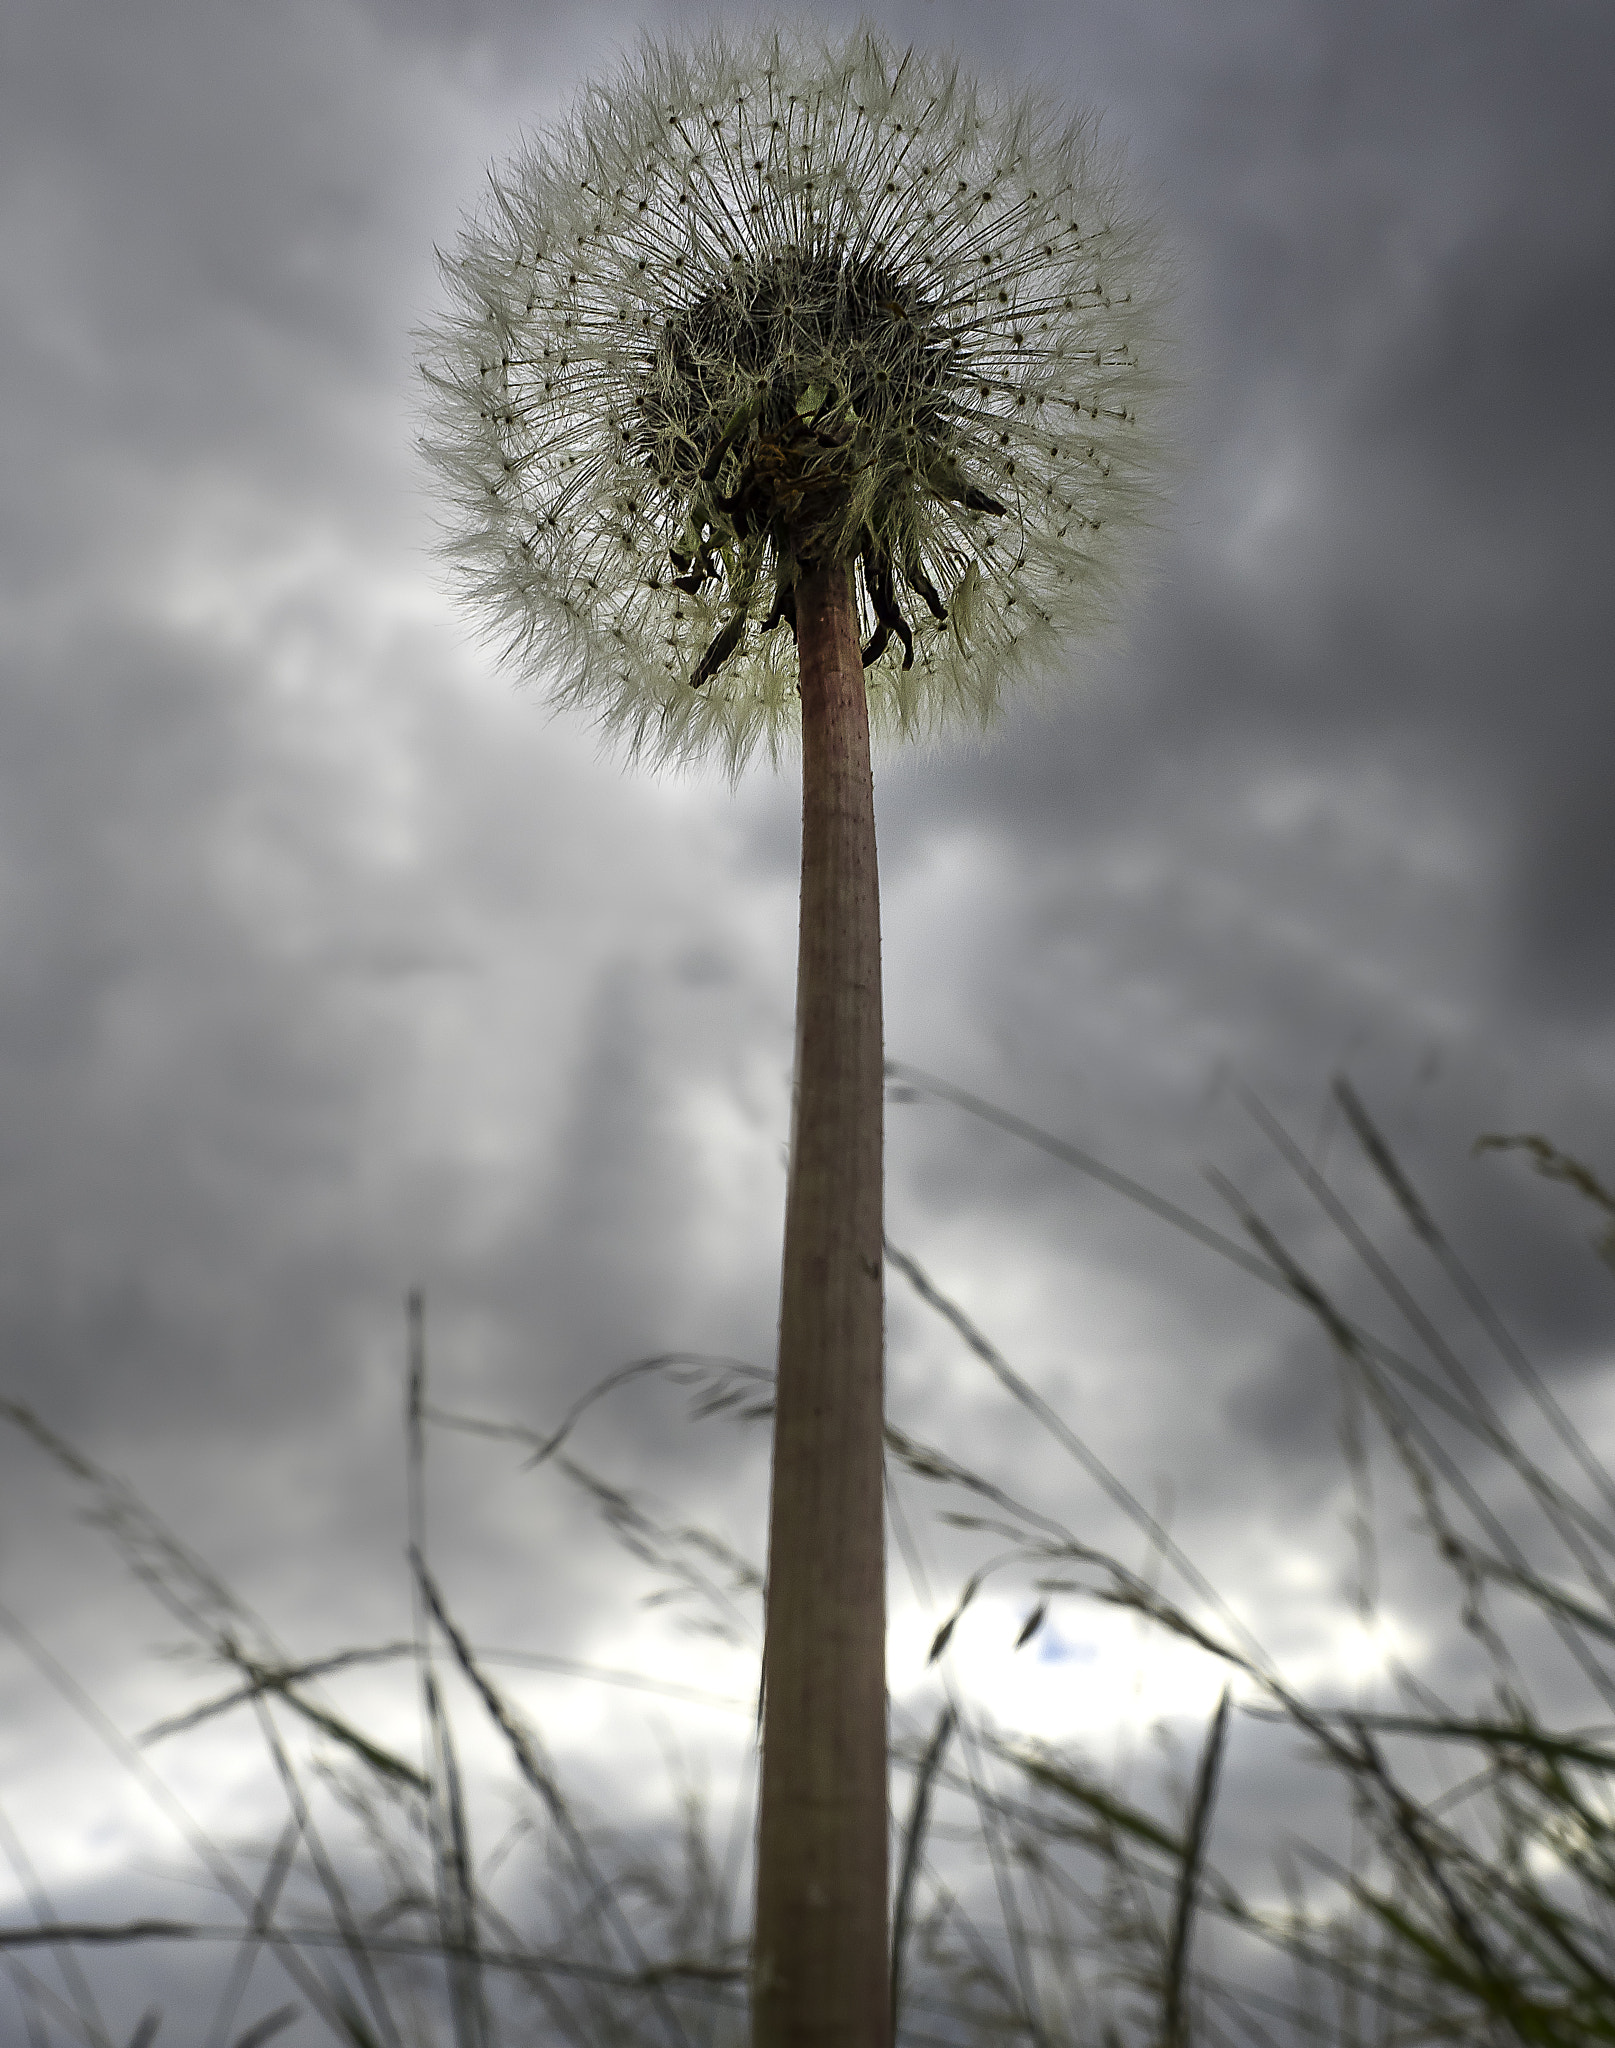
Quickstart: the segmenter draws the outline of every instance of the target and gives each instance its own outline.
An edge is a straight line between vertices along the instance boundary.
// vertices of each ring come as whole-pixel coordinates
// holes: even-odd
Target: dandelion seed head
[[[977,86],[949,58],[900,54],[866,28],[837,43],[775,30],[716,35],[691,48],[647,42],[616,76],[583,88],[569,120],[492,178],[489,199],[443,264],[453,306],[425,339],[429,453],[455,506],[446,545],[466,597],[520,667],[652,760],[716,756],[734,773],[760,746],[775,758],[799,728],[792,593],[805,566],[838,559],[854,566],[874,729],[909,735],[991,718],[1010,679],[1053,667],[1072,638],[1107,621],[1157,494],[1161,279],[1156,243],[1089,118],[1070,116],[1035,91],[1013,95]]]

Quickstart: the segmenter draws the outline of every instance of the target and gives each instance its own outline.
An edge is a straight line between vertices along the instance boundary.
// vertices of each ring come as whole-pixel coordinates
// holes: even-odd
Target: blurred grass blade
[[[1503,1360],[1530,1395],[1609,1508],[1615,1513],[1615,1482],[1575,1426],[1413,1188],[1389,1144],[1348,1079],[1343,1073],[1335,1078],[1334,1094],[1366,1157],[1397,1202],[1415,1235],[1429,1248]],[[1614,1219],[1615,1200],[1590,1171],[1535,1134],[1513,1137],[1489,1133],[1476,1140],[1475,1151],[1523,1148],[1531,1153],[1540,1171],[1573,1186]],[[1615,1226],[1601,1245],[1601,1255],[1615,1263]]]
[[[358,2019],[348,1992],[333,1979],[328,1987],[340,2013],[342,2025],[356,2043],[362,2037],[354,2028],[362,2024],[364,2042],[379,2040],[388,2048],[403,2048],[401,2035],[392,2014],[378,1973],[351,1906],[346,1887],[318,1831],[301,1784],[266,1701],[260,1697],[254,1704],[257,1719],[292,1815],[331,1912],[338,1933],[373,2015],[376,2031]]]
[[[902,1977],[912,1911],[935,1780],[957,1717],[951,1701],[943,1708],[920,1763],[902,1839],[892,1919],[891,2002],[891,2034],[895,2044],[902,2007]]]
[[[904,1062],[888,1061],[887,1071],[921,1093],[946,1101],[1019,1138],[1105,1185],[1216,1253],[1274,1291],[1294,1294],[1287,1273],[1199,1220],[1193,1214],[1107,1166],[1086,1152],[983,1100]],[[1447,1390],[1374,1334],[1345,1322],[1343,1326],[1367,1356],[1413,1388],[1470,1434],[1485,1437],[1483,1426]],[[1615,1550],[1615,1535],[1599,1529],[1582,1511],[1586,1532]]]
[[[206,2048],[222,2048],[238,2013],[261,1949],[259,1937],[269,1928],[301,1837],[295,1814],[284,1825],[254,1902],[251,1920],[243,1938],[206,2039]],[[278,2010],[296,2014],[300,2008],[288,2005]]]
[[[267,1689],[277,1691],[292,1704],[301,1705],[286,1691],[290,1686],[358,1665],[396,1660],[414,1655],[414,1643],[400,1642],[367,1648],[354,1648],[280,1667],[250,1667],[238,1657],[238,1668],[254,1668],[257,1673],[248,1682],[197,1706],[151,1724],[135,1738],[142,1748],[191,1730],[218,1715],[250,1701]],[[406,1775],[424,1783],[407,1765],[402,1767]]]
[[[1091,1154],[974,1095],[903,1061],[887,1060],[885,1071],[913,1088],[947,1102],[1049,1154],[1128,1199],[1266,1283],[1273,1284],[1277,1276],[1241,1244],[1130,1177],[1104,1164]]]
[[[488,2017],[478,1953],[478,1927],[469,1838],[458,1759],[435,1673],[430,1636],[417,1577],[412,1583],[419,1681],[430,1763],[425,1782],[427,1827],[432,1846],[439,1923],[456,2048],[489,2048]],[[426,1520],[424,1418],[428,1367],[424,1293],[417,1287],[407,1299],[406,1428],[409,1552],[425,1572]]]
[[[1522,1150],[1530,1155],[1535,1170],[1546,1179],[1570,1186],[1609,1219],[1604,1235],[1595,1241],[1595,1248],[1605,1263],[1615,1267],[1615,1197],[1585,1163],[1566,1153],[1538,1133],[1485,1133],[1474,1142],[1473,1153]]]
[[[239,1668],[249,1675],[249,1683],[234,1694],[180,1720],[191,1725],[236,1704],[258,1702],[266,1693],[279,1698],[296,1714],[381,1775],[424,1795],[430,1790],[427,1779],[419,1770],[372,1740],[335,1713],[300,1696],[281,1672],[261,1667],[239,1652],[236,1659]],[[143,1743],[152,1739],[149,1732],[141,1738]],[[172,1732],[159,1724],[158,1733]]]
[[[1058,1540],[1068,1540],[1069,1533],[1062,1523],[1028,1506],[931,1445],[915,1439],[888,1421],[885,1426],[886,1451],[914,1476],[937,1483],[955,1485],[988,1500],[1016,1518],[1017,1528],[995,1523],[993,1527],[1002,1534],[1022,1537],[1030,1526]]]
[[[887,1261],[898,1268],[922,1300],[951,1325],[1017,1403],[1027,1410],[1171,1562],[1197,1594],[1220,1615],[1227,1627],[1243,1641],[1251,1657],[1266,1667],[1270,1661],[1259,1642],[1150,1512],[1031,1385],[1014,1370],[963,1310],[939,1289],[913,1257],[886,1240]]]
[[[465,1810],[461,1775],[451,1728],[434,1672],[429,1664],[423,1669],[423,1685],[433,1763],[432,1807],[439,1882],[439,1916],[444,1938],[449,1994],[457,2048],[488,2048],[488,2021],[479,1956],[479,1935],[468,1823]]]
[[[1226,1685],[1217,1704],[1199,1762],[1190,1803],[1183,1854],[1166,1959],[1163,2005],[1163,2048],[1189,2048],[1190,2036],[1187,1990],[1187,1969],[1191,1928],[1226,1738],[1231,1691]]]
[[[528,1466],[535,1466],[550,1459],[561,1447],[590,1409],[619,1388],[645,1376],[693,1367],[747,1377],[773,1377],[745,1361],[715,1354],[675,1351],[645,1357],[614,1369],[577,1399],[554,1431],[545,1437],[513,1425],[480,1425],[473,1419],[431,1410],[428,1418],[442,1426],[488,1433],[494,1431],[527,1440],[533,1447]]]
[[[53,1958],[86,2039],[97,2048],[112,2048],[111,2039],[91,1986],[70,1943],[60,1941],[52,1945]],[[9,1862],[39,1927],[54,1930],[61,1925],[54,1907],[4,1809],[0,1805],[0,1848]]]
[[[276,2009],[252,2024],[233,2040],[229,2048],[265,2048],[273,2038],[295,2022],[300,2015],[300,2008],[293,2004],[288,2004]]]
[[[1467,1579],[1463,1621],[1498,1661],[1504,1657],[1502,1642],[1480,1611],[1477,1575],[1469,1564],[1469,1548],[1457,1535],[1443,1509],[1433,1474],[1437,1474],[1467,1509],[1524,1584],[1533,1578],[1527,1558],[1479,1489],[1419,1414],[1388,1385],[1359,1333],[1225,1176],[1212,1170],[1207,1177],[1239,1217],[1242,1225],[1285,1277],[1292,1296],[1315,1316],[1343,1358],[1363,1373],[1363,1382],[1393,1447],[1415,1489],[1443,1557]],[[1608,1707],[1615,1711],[1615,1682],[1587,1647],[1575,1622],[1563,1612],[1562,1602],[1540,1602],[1560,1640]]]
[[[1414,1736],[1422,1739],[1465,1743],[1502,1754],[1524,1751],[1550,1761],[1570,1763],[1601,1772],[1615,1772],[1615,1750],[1598,1748],[1571,1738],[1552,1735],[1525,1724],[1397,1714],[1356,1709],[1314,1709],[1322,1720],[1369,1728],[1378,1732]],[[1254,1719],[1281,1723],[1291,1718],[1283,1709],[1249,1706],[1244,1711]]]
[[[1127,1835],[1173,1863],[1180,1863],[1186,1854],[1184,1843],[1154,1818],[1092,1780],[1082,1776],[1069,1759],[1061,1758],[1040,1746],[1012,1741],[999,1741],[996,1751],[1034,1784],[1091,1813],[1103,1829]]]
[[[972,1604],[982,1585],[993,1569],[992,1564],[978,1569],[967,1580],[951,1612],[934,1634],[926,1658],[927,1666],[935,1663],[947,1649],[959,1621]]]
[[[1254,1120],[1349,1243],[1360,1260],[1483,1425],[1485,1440],[1532,1488],[1557,1527],[1567,1512],[1585,1518],[1586,1513],[1527,1458],[1451,1345],[1329,1185],[1258,1097],[1244,1088],[1239,1094]],[[1416,1227],[1423,1241],[1455,1261],[1456,1256],[1406,1181],[1392,1151],[1347,1083],[1339,1082],[1335,1091],[1362,1146],[1410,1220],[1423,1219]],[[1511,1368],[1573,1452],[1584,1460],[1584,1470],[1614,1508],[1615,1490],[1518,1346],[1509,1339],[1505,1353]],[[1614,1591],[1576,1532],[1560,1528],[1583,1567],[1611,1597]],[[1593,1533],[1609,1542],[1609,1534],[1595,1526]]]
[[[1587,1545],[1586,1512],[1528,1458],[1446,1339],[1349,1211],[1276,1119],[1250,1090],[1240,1091],[1247,1108],[1282,1157],[1314,1197],[1482,1425],[1485,1441],[1525,1482],[1580,1565],[1611,1605],[1615,1605],[1615,1586]],[[1390,1147],[1347,1082],[1339,1080],[1335,1092],[1359,1142],[1417,1233],[1450,1270],[1458,1265],[1456,1257],[1406,1179]],[[1615,1509],[1615,1489],[1518,1345],[1503,1332],[1504,1359],[1609,1505]],[[1590,1535],[1608,1544],[1610,1533],[1594,1525]],[[1492,1323],[1501,1331],[1501,1322],[1488,1308]]]
[[[230,1863],[133,1743],[123,1735],[50,1652],[46,1650],[10,1609],[0,1602],[0,1627],[13,1639],[59,1693],[148,1792],[219,1885],[249,1920],[253,1910],[254,1896]],[[323,1984],[283,1938],[273,1940],[276,1957],[299,1990],[327,2020],[336,2020]],[[82,1931],[73,1938],[86,1939]]]
[[[1026,1646],[1042,1629],[1047,1621],[1048,1611],[1048,1600],[1041,1600],[1036,1603],[1027,1616],[1015,1638],[1013,1649],[1017,1651]]]
[[[465,1637],[450,1615],[423,1557],[412,1549],[411,1562],[425,1604],[443,1634],[461,1670],[481,1698],[491,1719],[505,1738],[522,1777],[539,1796],[561,1834],[577,1866],[593,1890],[631,1963],[643,1974],[664,2029],[683,2048],[691,2048],[686,2030],[668,2001],[644,1949],[620,1905],[613,1888],[604,1879],[534,1735],[481,1669]]]

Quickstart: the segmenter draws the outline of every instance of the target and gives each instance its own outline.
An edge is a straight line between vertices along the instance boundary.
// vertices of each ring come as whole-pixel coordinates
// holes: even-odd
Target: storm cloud
[[[614,1365],[665,1350],[771,1360],[792,1036],[797,803],[788,776],[648,778],[512,687],[446,597],[419,431],[414,332],[440,303],[434,264],[495,161],[637,37],[699,19],[646,5],[8,0],[0,59],[0,1388],[132,1483],[301,1651],[406,1629],[401,1421],[404,1294],[425,1287],[437,1399],[544,1430]],[[877,0],[877,25],[1100,107],[1169,234],[1178,278],[1178,477],[1126,628],[979,741],[878,762],[889,1051],[1059,1133],[1231,1230],[1202,1167],[1220,1166],[1349,1294],[1351,1265],[1239,1103],[1248,1088],[1370,1209],[1381,1198],[1330,1109],[1330,1076],[1347,1068],[1594,1445],[1615,1452],[1607,1321],[1579,1210],[1471,1142],[1483,1129],[1544,1130],[1594,1165],[1615,1162],[1615,689],[1611,688],[1615,282],[1615,24],[1595,0],[1227,0],[966,8],[941,0]],[[893,1106],[889,1228],[1141,1496],[1174,1499],[1173,1535],[1285,1646],[1330,1668],[1304,1603],[1346,1569],[1333,1364],[1303,1316],[1097,1185],[942,1101]],[[440,1450],[432,1521],[442,1575],[479,1638],[745,1696],[755,1669],[660,1620],[589,1509],[499,1448],[454,1437]],[[145,1655],[173,1629],[73,1517],[74,1489],[16,1436],[0,1443],[0,1596],[125,1727],[194,1694],[193,1678]],[[24,1658],[0,1649],[0,1781],[58,1901],[170,1901],[183,1851]],[[894,1278],[892,1413],[1122,1548],[1139,1540]],[[589,1464],[761,1555],[767,1443],[649,1392],[603,1404],[579,1437]],[[1113,1728],[1131,1654],[1070,1614],[1071,1658],[1013,1665],[1001,1612],[966,1647],[985,1699],[1056,1734]],[[567,1766],[629,1811],[661,1809],[625,1756],[657,1757],[632,1697],[533,1676],[531,1696]],[[274,1812],[244,1730],[201,1751],[186,1796],[235,1837]],[[916,1697],[933,1611],[894,1577],[893,1695]],[[403,1743],[410,1710],[380,1678],[354,1700]],[[733,1760],[745,1717],[687,1737]],[[1445,1595],[1409,1579],[1409,1641]],[[1499,1403],[1520,1401],[1503,1368],[1476,1365]]]

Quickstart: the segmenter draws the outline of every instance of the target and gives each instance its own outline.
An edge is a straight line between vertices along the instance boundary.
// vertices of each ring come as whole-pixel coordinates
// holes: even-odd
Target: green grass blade
[[[902,1978],[914,1898],[935,1781],[957,1719],[951,1701],[941,1712],[916,1774],[908,1816],[902,1833],[892,1919],[891,2000],[892,2037],[895,2043],[902,2007]]]
[[[1226,1685],[1217,1704],[1199,1762],[1190,1803],[1176,1900],[1167,1951],[1163,2003],[1163,2048],[1189,2048],[1187,1974],[1190,1934],[1225,1743],[1231,1693]]]

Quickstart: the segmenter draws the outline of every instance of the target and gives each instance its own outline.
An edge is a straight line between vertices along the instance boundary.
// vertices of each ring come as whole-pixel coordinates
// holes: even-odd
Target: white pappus
[[[493,176],[490,199],[443,263],[453,310],[425,336],[429,455],[448,481],[455,509],[446,542],[467,598],[524,671],[653,761],[716,755],[733,774],[760,745],[775,757],[799,727],[792,594],[804,561],[854,563],[872,727],[879,736],[989,719],[1010,677],[1049,670],[1072,635],[1103,624],[1156,499],[1163,274],[1156,237],[1093,126],[1038,93],[977,86],[947,57],[897,53],[865,27],[836,44],[778,29],[713,35],[691,49],[647,43],[614,77],[584,87],[567,122]]]

